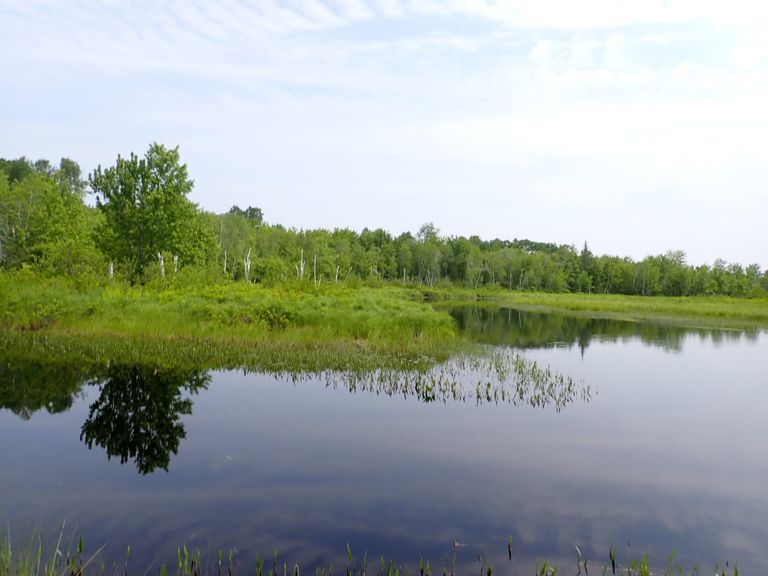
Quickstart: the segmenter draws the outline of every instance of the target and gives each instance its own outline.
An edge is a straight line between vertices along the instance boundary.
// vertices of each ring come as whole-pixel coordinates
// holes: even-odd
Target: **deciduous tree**
[[[188,176],[186,164],[180,163],[178,148],[170,149],[156,143],[151,145],[142,159],[132,153],[128,159],[119,156],[114,166],[104,169],[99,166],[89,177],[90,187],[97,197],[97,205],[106,218],[100,239],[102,249],[111,258],[127,267],[132,281],[140,278],[149,263],[157,261],[157,253],[168,253],[179,256],[181,263],[198,263],[211,253],[215,243],[212,231],[202,220],[196,205],[187,198],[193,187],[193,182]]]

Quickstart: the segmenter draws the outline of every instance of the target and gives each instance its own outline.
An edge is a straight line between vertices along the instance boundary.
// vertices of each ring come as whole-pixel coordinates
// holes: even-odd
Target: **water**
[[[464,401],[444,397],[425,403],[418,396],[349,390],[344,382],[311,377],[295,381],[263,374],[173,372],[137,367],[62,366],[52,362],[1,368],[0,383],[0,519],[14,530],[58,532],[62,522],[83,536],[91,551],[106,542],[105,557],[120,560],[128,543],[138,574],[154,561],[174,564],[178,544],[199,548],[213,560],[217,548],[236,548],[239,572],[252,574],[256,552],[270,559],[276,546],[282,560],[309,568],[330,561],[340,572],[348,543],[358,559],[367,550],[373,566],[381,553],[418,570],[419,557],[429,558],[436,573],[455,564],[457,573],[479,572],[478,555],[493,563],[496,572],[528,574],[537,557],[545,557],[576,573],[576,544],[595,568],[608,560],[608,547],[615,546],[621,563],[646,552],[660,565],[674,547],[679,562],[710,568],[719,560],[738,561],[743,575],[768,572],[768,479],[765,361],[768,335],[761,332],[714,331],[507,310],[464,309],[453,313],[462,328],[481,342],[521,349],[526,357],[570,376],[592,394],[572,396],[563,406]],[[513,562],[507,559],[507,537],[513,537]]]

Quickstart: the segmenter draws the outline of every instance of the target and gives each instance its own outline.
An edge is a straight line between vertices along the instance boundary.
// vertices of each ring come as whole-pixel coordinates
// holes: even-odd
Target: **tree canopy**
[[[105,219],[99,238],[100,247],[108,257],[126,267],[131,278],[135,279],[141,276],[148,264],[156,259],[158,254],[168,254],[179,257],[184,264],[202,263],[213,242],[213,232],[204,225],[197,208],[188,198],[194,183],[188,176],[186,165],[180,163],[178,148],[169,149],[154,142],[142,159],[133,153],[126,159],[118,156],[115,165],[104,169],[100,166],[89,176],[88,182],[97,199],[97,205]]]
[[[232,206],[225,214],[202,213],[188,197],[194,187],[177,149],[153,143],[143,156],[118,157],[113,166],[93,170],[87,181],[96,197],[96,208],[84,204],[85,186],[78,163],[63,157],[57,167],[46,160],[0,159],[0,267],[9,271],[25,267],[47,274],[108,276],[109,262],[115,263],[115,276],[134,282],[148,281],[160,271],[160,258],[178,257],[179,268],[187,267],[205,281],[228,280],[268,283],[291,281],[320,283],[352,281],[481,287],[558,292],[590,292],[643,295],[692,296],[697,295],[768,296],[768,273],[757,264],[742,265],[717,259],[710,265],[690,266],[683,251],[673,250],[636,261],[626,257],[593,254],[586,242],[580,247],[513,238],[484,240],[479,237],[445,237],[433,223],[425,223],[417,232],[395,236],[382,229],[297,230],[265,222],[261,208]]]

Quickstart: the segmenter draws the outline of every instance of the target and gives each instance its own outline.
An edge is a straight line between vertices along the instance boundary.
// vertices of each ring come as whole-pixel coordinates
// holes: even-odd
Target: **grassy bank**
[[[81,285],[59,278],[42,278],[23,273],[0,274],[0,339],[4,347],[62,357],[78,357],[95,361],[149,362],[159,366],[238,367],[273,370],[364,370],[374,368],[428,366],[468,347],[444,308],[460,303],[488,303],[542,310],[561,310],[570,314],[659,321],[714,327],[768,327],[768,301],[724,298],[674,298],[576,294],[554,294],[388,286],[376,287],[337,285],[289,284],[270,288],[242,283],[203,285],[185,284],[183,277],[142,287],[123,284]]]
[[[652,321],[715,328],[768,328],[768,299],[733,298],[723,296],[699,297],[630,296],[606,294],[574,294],[506,291],[482,291],[454,290],[435,292],[433,296],[443,301],[439,306],[452,305],[458,301],[542,311],[559,311],[573,315],[621,319],[635,321]]]
[[[418,290],[393,288],[286,286],[274,288],[237,284],[192,287],[181,284],[140,287],[117,285],[79,287],[60,279],[36,279],[21,274],[0,276],[0,298],[5,305],[0,313],[0,338],[16,349],[32,348],[50,355],[80,356],[98,360],[144,361],[162,365],[189,365],[211,367],[246,367],[274,369],[362,369],[422,362],[428,364],[444,359],[463,346],[450,316],[424,303]]]

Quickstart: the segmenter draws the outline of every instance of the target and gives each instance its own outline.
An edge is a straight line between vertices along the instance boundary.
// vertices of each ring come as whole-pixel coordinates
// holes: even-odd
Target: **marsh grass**
[[[279,370],[305,366],[312,370],[320,367],[336,369],[395,365],[403,359],[423,358],[433,362],[444,359],[463,346],[450,316],[421,302],[419,294],[410,290],[330,287],[298,288],[294,287],[266,288],[246,284],[216,285],[200,288],[179,287],[156,289],[115,285],[79,290],[61,279],[27,280],[20,276],[11,284],[8,275],[0,275],[0,296],[5,304],[0,314],[0,337],[45,350],[118,360],[175,363],[180,359],[206,367],[247,367]]]
[[[19,549],[12,548],[10,534],[0,541],[0,576],[128,576],[132,574],[168,576],[232,576],[240,574],[259,576],[299,576],[303,573],[318,576],[334,576],[334,564],[324,563],[309,569],[301,567],[299,563],[281,559],[276,547],[269,564],[257,553],[254,565],[245,567],[240,561],[236,549],[203,554],[199,548],[190,549],[185,545],[177,547],[175,563],[135,567],[130,563],[131,547],[127,546],[122,558],[106,564],[102,557],[105,545],[88,555],[82,538],[75,540],[73,531],[67,536],[63,527],[54,542],[45,546],[40,535],[36,534]],[[583,556],[577,545],[577,570],[564,569],[546,559],[537,558],[528,571],[520,572],[520,560],[509,553],[509,561],[494,565],[490,560],[487,551],[475,557],[470,565],[456,566],[456,543],[451,557],[445,560],[440,569],[435,569],[429,560],[421,557],[417,565],[402,564],[380,555],[378,562],[369,563],[367,550],[358,560],[347,543],[343,565],[335,573],[346,576],[432,576],[433,572],[445,576],[465,573],[480,576],[492,576],[496,574],[532,574],[536,576],[554,576],[560,574],[598,574],[616,576],[702,576],[709,573],[718,576],[740,576],[738,565],[727,562],[717,562],[712,570],[703,570],[697,565],[687,569],[677,562],[674,550],[668,557],[665,564],[654,566],[648,554],[627,558],[625,565],[620,562],[612,546],[604,563],[589,568],[589,560]]]
[[[657,296],[651,297],[602,294],[568,294],[509,292],[489,292],[480,296],[480,300],[490,304],[503,305],[535,311],[567,311],[571,314],[639,321],[667,322],[677,325],[718,328],[768,328],[768,299],[751,299],[724,297],[669,297]]]
[[[379,395],[413,397],[427,403],[468,402],[478,405],[487,404],[507,404],[540,408],[551,406],[558,412],[577,399],[588,403],[596,391],[589,385],[539,364],[512,350],[486,347],[477,349],[472,353],[459,353],[444,361],[426,368],[394,369],[379,368],[372,371],[344,372],[324,371],[319,376],[329,388],[346,388],[351,392],[363,391]],[[287,374],[283,376],[293,380],[318,376],[312,374]]]
[[[0,576],[81,576],[92,573],[105,574],[106,567],[100,561],[100,555],[105,546],[102,546],[92,554],[86,555],[83,538],[78,538],[75,544],[75,531],[67,532],[63,524],[53,544],[44,545],[42,535],[38,532],[33,533],[18,549],[13,548],[10,529],[0,541]]]

